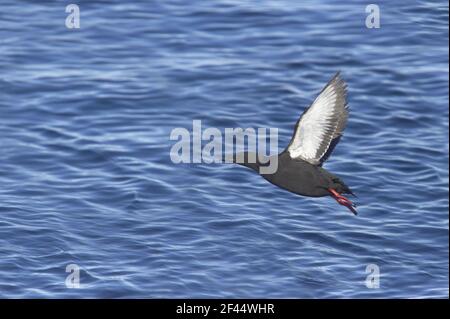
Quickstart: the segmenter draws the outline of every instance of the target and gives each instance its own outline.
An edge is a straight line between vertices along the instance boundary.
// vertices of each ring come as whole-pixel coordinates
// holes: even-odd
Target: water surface
[[[5,1],[1,2],[0,22],[0,296],[8,298],[29,297],[61,298],[88,297],[141,298],[200,297],[403,298],[448,297],[448,3],[443,1],[409,1],[381,2],[381,29],[366,29],[365,5],[357,1],[214,1],[135,1],[129,4],[111,1],[79,1],[82,28],[75,30],[65,28],[65,1]],[[359,214],[356,218],[330,198],[303,198],[277,188],[247,169],[231,165],[173,164],[170,159],[170,132],[177,127],[191,128],[193,119],[202,120],[203,127],[278,127],[280,135],[279,148],[286,147],[298,116],[338,69],[348,83],[351,114],[345,135],[325,167],[340,176],[359,195]],[[378,264],[381,274],[380,289],[368,289],[365,284],[367,264]],[[77,264],[81,268],[80,289],[68,289],[65,284],[68,264]]]

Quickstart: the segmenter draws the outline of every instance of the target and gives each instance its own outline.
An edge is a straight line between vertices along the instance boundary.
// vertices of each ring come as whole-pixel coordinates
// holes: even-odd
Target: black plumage
[[[341,194],[353,194],[349,187],[340,179],[322,167],[323,162],[329,157],[334,148],[340,140],[348,118],[348,109],[346,97],[346,86],[338,72],[324,88],[309,108],[305,110],[296,125],[293,136],[287,148],[279,154],[270,157],[258,158],[256,162],[249,161],[249,153],[244,154],[244,161],[238,164],[251,168],[257,172],[268,181],[277,186],[299,195],[313,197],[332,196],[338,203],[347,207],[356,215],[355,205]],[[278,168],[274,173],[268,174],[261,173],[261,167],[270,160],[278,160]]]

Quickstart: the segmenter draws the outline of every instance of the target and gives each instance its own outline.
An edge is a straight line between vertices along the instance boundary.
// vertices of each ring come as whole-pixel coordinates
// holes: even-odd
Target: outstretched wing
[[[309,108],[307,108],[298,121],[295,130],[294,134],[287,148],[291,158],[301,159],[315,165],[321,165],[329,156],[338,142],[345,128],[348,116],[348,110],[346,98],[346,84],[340,77],[339,71],[323,89]]]

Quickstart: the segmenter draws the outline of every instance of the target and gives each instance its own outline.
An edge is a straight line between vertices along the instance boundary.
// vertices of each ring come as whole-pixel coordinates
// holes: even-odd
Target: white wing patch
[[[298,122],[291,142],[287,149],[292,158],[300,158],[312,164],[320,164],[322,159],[328,151],[333,140],[341,135],[346,123],[348,112],[346,105],[346,87],[344,82],[337,74],[326,86],[308,109],[304,113]]]

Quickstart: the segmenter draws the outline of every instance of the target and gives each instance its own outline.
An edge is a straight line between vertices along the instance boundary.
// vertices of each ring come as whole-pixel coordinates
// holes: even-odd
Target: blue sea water
[[[80,298],[263,297],[286,298],[448,298],[449,292],[448,164],[449,160],[448,117],[448,1],[378,1],[381,15],[380,28],[367,29],[365,2],[271,0],[163,1],[72,1],[80,6],[80,29],[65,28],[67,1],[4,1],[0,6],[0,298]],[[275,187],[247,168],[221,164],[174,164],[170,158],[170,132],[177,127],[191,129],[193,120],[201,120],[204,128],[278,127],[280,150],[288,144],[296,119],[338,69],[348,84],[351,113],[345,135],[324,167],[343,178],[358,195],[359,215],[355,217],[331,198],[305,198]],[[80,267],[80,288],[66,287],[66,267],[72,263]],[[381,272],[379,289],[366,287],[366,266],[376,264]]]

